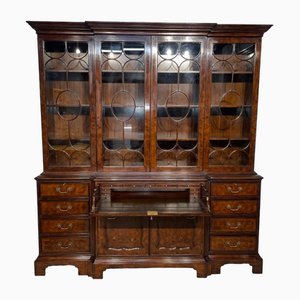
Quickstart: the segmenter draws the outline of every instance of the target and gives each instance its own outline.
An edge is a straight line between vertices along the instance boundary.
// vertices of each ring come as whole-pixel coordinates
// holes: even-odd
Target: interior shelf
[[[157,83],[160,84],[174,84],[178,83],[178,79],[180,84],[199,84],[200,76],[199,72],[183,72],[177,73],[179,72],[158,72],[157,75]]]
[[[225,115],[232,116],[237,116],[241,114],[242,112],[247,115],[248,114],[250,113],[251,107],[250,105],[246,105],[244,106],[237,107],[231,106],[233,107],[227,106],[215,106],[211,107],[210,111],[210,115],[213,116],[227,116]]]
[[[223,73],[213,72],[212,75],[212,82],[215,83],[237,82],[240,82],[249,83],[253,81],[253,74],[252,72],[250,73],[245,72],[241,73]]]
[[[137,71],[133,71],[129,72],[129,71],[124,72],[120,71],[102,71],[102,83],[132,83],[139,84],[144,83],[144,79],[145,75],[144,76],[144,71],[141,72]]]
[[[58,70],[52,71],[53,70],[49,71],[47,69],[46,74],[46,81],[89,81],[89,72],[86,70],[82,70],[76,71],[78,70],[62,71]]]
[[[143,70],[122,70],[124,71],[120,70],[103,70],[102,68],[102,73],[108,73],[106,74],[115,73],[121,73],[122,75],[122,73],[126,74],[124,73],[129,74],[127,73],[135,74],[135,73],[139,74],[143,74],[146,72]]]
[[[219,147],[223,148],[227,146],[230,141],[231,146],[240,148],[244,147],[248,145],[250,140],[249,138],[229,138],[231,137],[225,138],[218,138],[214,137],[209,139],[210,141],[210,145],[215,148]]]
[[[48,139],[49,144],[54,145],[69,145],[71,143],[72,145],[79,144],[86,144],[86,145],[90,144],[90,139],[86,138],[88,139]]]
[[[87,104],[82,104],[79,106],[58,106],[54,104],[47,104],[47,113],[51,115],[52,114],[57,114],[59,113],[61,115],[78,115],[76,114],[83,115],[89,115],[90,113],[90,106]]]

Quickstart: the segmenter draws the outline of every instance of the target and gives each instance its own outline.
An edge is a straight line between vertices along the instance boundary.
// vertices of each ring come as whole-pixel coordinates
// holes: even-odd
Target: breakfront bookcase
[[[39,255],[35,262],[35,275],[44,275],[46,267],[56,265],[75,265],[81,274],[101,279],[106,268],[169,267],[190,267],[195,269],[199,278],[218,273],[222,265],[230,263],[249,263],[254,273],[262,273],[262,260],[258,252],[260,193],[261,177],[254,172],[254,161],[261,39],[271,25],[230,25],[206,24],[81,22],[27,22],[37,31],[38,41],[44,171],[37,179],[39,239]]]

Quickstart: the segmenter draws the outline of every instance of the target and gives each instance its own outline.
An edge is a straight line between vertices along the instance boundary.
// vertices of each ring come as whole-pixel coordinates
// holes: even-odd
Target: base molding
[[[111,258],[103,257],[97,257],[94,261],[92,265],[92,277],[95,279],[103,279],[103,273],[106,269],[113,268],[174,268],[192,268],[196,270],[198,278],[204,278],[211,274],[210,262],[203,258],[195,257],[172,257],[138,257],[134,258],[118,257],[109,257]]]
[[[59,256],[55,257],[51,256],[40,256],[35,260],[34,264],[35,270],[35,275],[38,276],[44,276],[46,272],[46,268],[50,266],[72,265],[78,268],[78,275],[90,275],[91,271],[90,273],[91,256]]]
[[[259,274],[261,274],[263,270],[263,260],[259,254],[254,254],[256,255],[211,255],[210,254],[209,259],[211,266],[211,274],[220,274],[221,272],[221,267],[226,264],[248,264],[253,267],[252,268],[252,273]]]

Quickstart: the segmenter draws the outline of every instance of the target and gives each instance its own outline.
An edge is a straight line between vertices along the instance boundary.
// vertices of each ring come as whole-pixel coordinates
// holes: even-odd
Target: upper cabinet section
[[[91,167],[90,122],[90,104],[89,67],[90,63],[89,58],[89,46],[88,41],[68,40],[46,40],[40,40],[43,60],[41,68],[44,72],[44,80],[41,85],[44,86],[44,99],[46,119],[45,119],[47,131],[44,132],[47,145],[43,144],[46,158],[46,164],[49,168],[62,167]]]
[[[238,25],[159,23],[67,22],[27,22],[38,32],[44,165],[45,171],[99,171],[112,172],[142,171],[223,172],[253,172],[261,44],[261,36],[272,26],[268,25]]]

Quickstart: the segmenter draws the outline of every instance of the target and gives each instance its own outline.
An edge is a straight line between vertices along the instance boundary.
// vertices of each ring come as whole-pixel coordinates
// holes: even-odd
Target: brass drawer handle
[[[72,209],[72,205],[65,206],[57,205],[56,208],[61,212],[66,212]]]
[[[57,226],[58,229],[63,230],[71,230],[73,226],[73,225],[74,224],[70,223],[66,225],[62,224],[59,223]]]
[[[241,222],[234,223],[228,222],[227,221],[226,226],[230,228],[228,229],[237,229],[241,226]]]
[[[71,242],[66,243],[68,244],[62,244],[64,243],[60,242],[57,244],[59,248],[64,249],[68,249],[73,246],[73,243]]]
[[[73,191],[74,189],[74,187],[70,187],[70,186],[66,188],[65,189],[64,185],[56,187],[56,192],[62,194],[66,194]],[[62,188],[63,186],[63,190]]]
[[[233,194],[237,194],[241,192],[243,189],[241,186],[237,186],[237,184],[232,185],[234,186],[229,186],[227,187],[227,191]]]
[[[240,247],[240,243],[241,245],[240,241],[234,242],[227,241],[223,243],[225,244],[224,245],[227,247],[233,248],[237,248]]]
[[[238,204],[240,205],[236,205],[238,206],[234,208],[230,206],[232,205],[228,204],[226,207],[227,209],[233,212],[235,212],[239,211],[242,207],[242,205]]]

